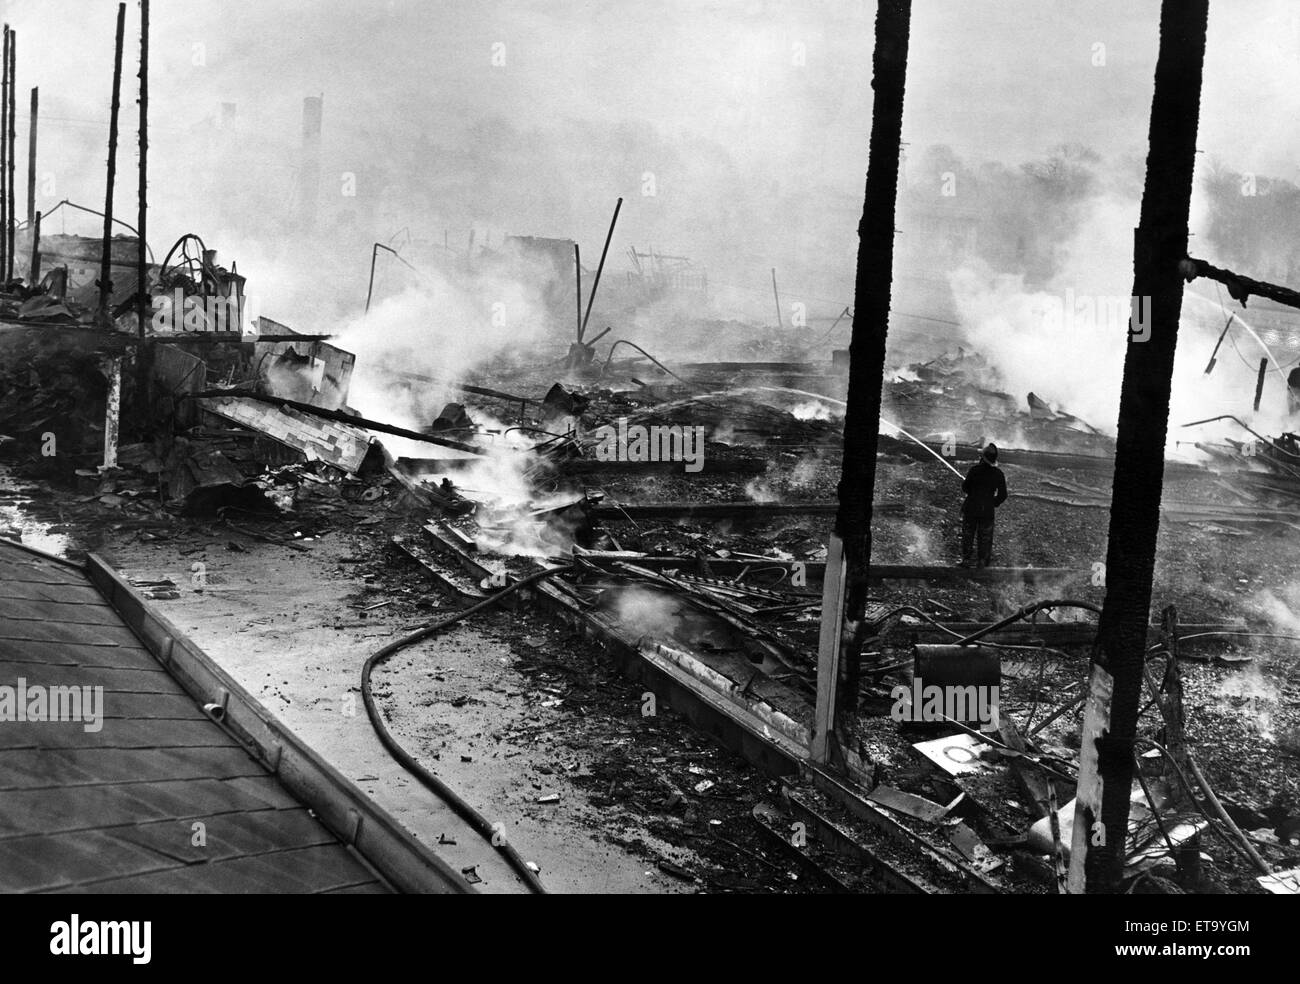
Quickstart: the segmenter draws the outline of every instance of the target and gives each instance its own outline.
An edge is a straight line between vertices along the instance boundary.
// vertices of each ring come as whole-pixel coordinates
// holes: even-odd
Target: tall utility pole
[[[27,220],[29,225],[34,222],[35,214],[35,200],[39,93],[38,87],[32,87],[30,95],[27,204]]]
[[[1171,384],[1184,283],[1179,265],[1187,256],[1189,203],[1192,191],[1209,0],[1162,0],[1159,49],[1149,130],[1149,149],[1139,225],[1134,235],[1134,319],[1130,321],[1120,399],[1106,569],[1106,595],[1092,659],[1090,704],[1085,723],[1070,875],[1070,891],[1114,892],[1122,876],[1134,765],[1134,748],[1148,633]]]
[[[819,712],[814,739],[816,758],[827,760],[836,704],[847,711],[857,708],[858,667],[871,549],[871,526],[882,388],[892,284],[893,243],[900,145],[910,27],[911,0],[878,0],[873,63],[874,102],[863,211],[860,223],[842,468],[835,530],[828,552],[822,642],[819,658]],[[842,572],[843,585],[835,586]]]
[[[5,135],[8,131],[8,121],[9,63],[13,32],[6,23],[4,27],[3,48],[3,68],[0,72],[0,279],[3,279],[4,271],[7,267],[7,248],[8,240],[7,231],[11,217],[8,212],[8,141]]]
[[[7,243],[6,281],[12,279],[15,261],[15,237],[17,221],[16,208],[16,64],[17,39],[16,32],[11,32],[8,98],[8,210],[9,222],[6,233]]]
[[[99,281],[99,302],[98,319],[102,327],[109,328],[112,323],[111,300],[111,274],[113,205],[120,102],[120,87],[124,37],[125,3],[120,3],[117,17],[114,70],[110,120],[110,131],[107,167],[107,182],[101,270]]]
[[[151,306],[147,277],[147,168],[148,82],[149,0],[141,0],[141,35],[139,85],[139,133],[138,219],[137,224],[138,243],[137,256],[138,337],[144,339]]]

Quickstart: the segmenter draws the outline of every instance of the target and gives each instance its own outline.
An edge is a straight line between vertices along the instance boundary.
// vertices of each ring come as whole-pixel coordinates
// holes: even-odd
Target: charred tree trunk
[[[1074,823],[1084,825],[1086,890],[1090,893],[1116,891],[1124,863],[1136,726],[1142,686],[1158,528],[1171,383],[1184,283],[1179,267],[1186,253],[1209,0],[1163,0],[1145,183],[1134,253],[1134,320],[1130,322],[1120,402],[1106,569],[1106,594],[1093,661],[1114,679],[1108,730],[1097,742],[1097,774],[1101,782],[1101,818],[1082,808]]]
[[[859,660],[871,549],[871,524],[887,331],[890,311],[895,214],[910,25],[911,0],[880,0],[876,15],[873,66],[874,103],[863,213],[859,227],[859,249],[856,271],[843,458],[836,531],[842,541],[847,565],[839,669],[844,681],[838,692],[842,710],[857,708]]]

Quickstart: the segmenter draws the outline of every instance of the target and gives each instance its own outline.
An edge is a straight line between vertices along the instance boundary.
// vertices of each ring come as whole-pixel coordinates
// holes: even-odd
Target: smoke
[[[568,555],[589,525],[578,496],[557,494],[519,506],[506,506],[479,511],[477,515],[479,531],[477,542],[480,549],[507,556],[555,557]]]
[[[935,543],[935,531],[920,526],[911,522],[903,523],[899,533],[904,541],[903,545],[906,563],[916,565],[928,565],[948,561],[947,552]]]
[[[1264,740],[1275,740],[1273,714],[1285,698],[1282,685],[1270,677],[1256,661],[1226,674],[1216,687],[1216,694],[1221,697],[1243,700],[1248,703],[1249,714]],[[1300,636],[1300,581],[1291,581],[1275,589],[1266,589],[1253,593],[1245,602],[1245,607],[1256,619],[1262,619],[1268,631],[1280,634]],[[1271,643],[1267,640],[1260,640],[1264,646],[1290,646],[1285,642]],[[1232,599],[1239,605],[1241,599]]]
[[[681,602],[668,595],[634,585],[618,592],[614,606],[616,614],[623,627],[636,637],[648,636],[655,639],[667,640],[673,638],[675,628],[681,617]]]
[[[966,342],[987,358],[1001,386],[1022,402],[1031,390],[1055,409],[1072,413],[1105,433],[1114,435],[1131,310],[1132,258],[1131,230],[1137,221],[1137,202],[1102,193],[1083,204],[1075,233],[1062,244],[1043,288],[1028,289],[1025,274],[1000,272],[975,259],[952,272],[950,282]],[[1253,410],[1258,364],[1266,349],[1246,328],[1254,315],[1225,298],[1221,305],[1210,284],[1196,283],[1185,290],[1170,406],[1169,452],[1196,455],[1189,442],[1250,437],[1230,422],[1184,431],[1180,425],[1221,415],[1236,415],[1264,434],[1289,430],[1285,375],[1272,355],[1259,412]],[[1204,371],[1229,311],[1241,314],[1217,355],[1215,369],[1208,377]],[[1205,205],[1198,197],[1197,212]]]
[[[815,485],[821,473],[822,460],[817,453],[803,455],[788,471],[780,471],[770,467],[768,474],[754,478],[745,484],[744,493],[752,501],[766,503],[782,501],[784,496],[801,493]]]
[[[150,233],[158,258],[183,232],[196,231],[249,279],[249,295],[264,314],[303,330],[328,332],[351,323],[365,301],[372,243],[390,243],[412,262],[437,253],[460,257],[508,234],[572,237],[590,263],[598,254],[615,198],[625,199],[605,275],[611,288],[629,271],[627,246],[689,256],[708,274],[713,306],[667,304],[638,317],[637,331],[706,317],[784,320],[786,339],[812,345],[851,297],[871,113],[872,4],[802,4],[787,0],[653,0],[637,5],[564,5],[493,0],[453,5],[401,0],[369,5],[319,0],[308,19],[286,0],[241,5],[196,0],[153,7],[150,102]],[[953,314],[946,281],[966,262],[948,263],[946,243],[976,227],[1015,263],[989,262],[992,275],[1024,275],[1031,294],[1061,265],[1055,247],[1075,229],[1073,213],[1040,208],[1040,193],[1068,205],[1102,193],[1115,195],[1127,215],[1100,235],[1121,248],[1102,256],[1109,268],[1130,255],[1158,34],[1158,5],[1122,1],[1008,0],[997,5],[917,4],[909,55],[894,312],[910,344],[925,345]],[[17,84],[42,89],[36,208],[47,211],[62,198],[102,206],[115,3],[16,0],[7,16],[22,37]],[[1212,11],[1198,147],[1242,170],[1289,174],[1300,154],[1292,128],[1240,126],[1242,105],[1266,120],[1295,117],[1297,16],[1284,0],[1246,0]],[[134,222],[135,54],[139,11],[129,4],[115,213]],[[324,94],[318,187],[306,188],[301,100]],[[934,203],[947,171],[955,176],[957,213],[934,224],[905,200]],[[63,209],[44,229],[96,235],[99,220]],[[378,305],[405,293],[390,288],[395,259],[381,254],[375,285]],[[1060,144],[1090,148],[1086,154],[1052,155],[1025,171],[1013,164]],[[1061,379],[1055,398],[1084,414],[1089,394]],[[597,301],[596,324],[631,325],[625,310]],[[1003,191],[982,202],[967,196],[982,181]],[[356,343],[359,370],[369,362],[371,335]],[[1112,366],[1114,345],[1082,365]],[[781,288],[778,316],[768,274],[774,267]],[[1124,294],[1128,272],[1099,291]],[[1116,162],[1112,181],[1088,155]],[[1097,398],[1098,427],[1114,417]],[[425,413],[418,400],[403,398],[406,413]],[[424,317],[429,306],[407,300],[409,312]],[[923,150],[943,142],[948,160]],[[19,98],[20,146],[27,108]]]
[[[525,276],[508,276],[498,272],[461,273],[433,270],[397,294],[378,301],[368,314],[352,318],[335,343],[346,350],[360,353],[352,380],[348,403],[363,414],[416,429],[426,426],[456,394],[452,386],[478,365],[515,350],[525,349],[543,338],[548,317],[542,291],[545,279],[525,275],[537,265],[524,263]]]
[[[984,356],[996,372],[1004,389],[1023,402],[1029,391],[1102,429],[1114,429],[1128,326],[1127,286],[1131,281],[1131,231],[1136,219],[1135,205],[1107,198],[1094,201],[1072,237],[1061,245],[1061,261],[1042,290],[1027,289],[1024,274],[999,272],[980,262],[965,264],[951,274],[950,283],[966,342]],[[1116,324],[1113,300],[1120,300],[1120,319]]]
[[[791,414],[798,420],[816,420],[829,421],[835,419],[835,415],[825,402],[817,401],[805,401],[797,404],[790,409]]]
[[[1265,618],[1277,633],[1300,635],[1300,582],[1293,581],[1275,590],[1263,590],[1251,598],[1249,605],[1258,614]]]
[[[1216,696],[1246,701],[1248,706],[1248,716],[1263,739],[1270,741],[1275,740],[1273,709],[1279,707],[1283,696],[1281,687],[1275,682],[1266,677],[1260,667],[1252,663],[1225,676],[1215,688]]]

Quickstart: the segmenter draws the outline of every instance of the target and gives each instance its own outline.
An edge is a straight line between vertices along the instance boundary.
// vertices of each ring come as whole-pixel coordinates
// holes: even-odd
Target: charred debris
[[[331,341],[262,317],[251,335],[221,328],[225,310],[237,325],[244,280],[192,235],[149,270],[150,324],[141,339],[131,285],[119,298],[112,328],[95,326],[95,304],[77,301],[76,243],[50,242],[44,285],[13,281],[4,295],[3,456],[13,471],[75,488],[70,518],[111,524],[163,542],[189,523],[218,526],[243,549],[307,549],[329,529],[370,528],[388,564],[415,564],[454,606],[476,606],[521,583],[499,603],[531,607],[597,639],[619,671],[782,780],[753,811],[754,847],[762,862],[814,871],[823,890],[1054,892],[1070,845],[1087,661],[1104,592],[1093,545],[1108,508],[1113,439],[1034,395],[1001,392],[981,355],[961,349],[885,373],[872,559],[854,698],[841,705],[834,756],[817,763],[809,752],[817,722],[818,657],[846,388],[845,357],[794,359],[778,331],[760,335],[774,358],[728,362],[665,359],[627,337],[586,345],[557,324],[549,342],[450,380],[410,374],[394,382],[450,397],[421,427],[362,417],[347,404],[356,357]],[[1194,587],[1163,620],[1150,628],[1146,735],[1136,775],[1124,883],[1142,890],[1218,890],[1275,885],[1296,854],[1295,793],[1284,762],[1299,751],[1279,719],[1272,767],[1216,791],[1240,746],[1248,690],[1235,716],[1209,706],[1234,673],[1288,673],[1291,642],[1249,639],[1251,632],[1281,634]],[[1169,464],[1162,513],[1169,535],[1254,544],[1292,533],[1300,482],[1293,436],[1213,447],[1208,465]],[[1003,444],[1020,529],[1003,566],[968,571],[952,566],[954,476],[994,437]],[[920,683],[1000,695],[994,716],[974,704],[926,722],[899,720],[900,695],[918,709],[926,699]],[[154,318],[172,306],[186,315],[174,331],[157,331]],[[685,810],[708,789],[684,790],[665,812]],[[785,831],[804,823],[814,846],[790,844]],[[149,586],[163,604],[182,587]]]
[[[707,295],[708,278],[685,257],[629,250],[632,269],[614,278],[608,268],[621,199],[593,272],[572,240],[517,236],[512,249],[549,258],[556,275],[543,291],[575,321],[552,320],[544,339],[451,378],[386,369],[390,385],[440,397],[440,409],[412,426],[361,415],[348,402],[358,358],[333,336],[259,317],[246,332],[244,277],[196,234],[183,235],[158,261],[106,211],[103,239],[43,234],[37,212],[4,245],[0,320],[0,459],[13,473],[76,491],[57,495],[62,522],[103,523],[163,542],[190,523],[225,529],[239,548],[308,550],[328,530],[370,529],[385,564],[410,564],[461,610],[495,604],[530,608],[591,636],[618,671],[775,778],[768,798],[754,800],[744,863],[808,873],[817,891],[994,892],[1076,891],[1077,821],[1097,799],[1097,714],[1109,710],[1094,651],[1108,590],[1103,545],[1117,448],[1107,432],[1034,394],[1002,392],[993,366],[955,341],[943,356],[883,368],[867,539],[856,574],[865,589],[846,616],[839,501],[852,368],[848,348],[820,351],[781,326],[698,323],[679,327],[670,347],[599,318],[601,291],[621,291],[624,312],[673,292]],[[1161,545],[1178,556],[1156,569],[1154,619],[1143,618],[1124,835],[1114,870],[1088,874],[1111,890],[1300,892],[1299,726],[1293,636],[1253,601],[1277,577],[1299,529],[1300,437],[1258,434],[1242,422],[1243,440],[1196,444],[1201,463],[1165,461],[1158,501]],[[996,567],[954,567],[958,478],[991,439],[1001,445],[1016,508]],[[1187,258],[1177,274],[1218,278],[1239,301],[1254,294],[1291,304],[1291,293]],[[702,779],[640,804],[667,817],[688,817],[714,784]],[[903,20],[877,30],[906,30],[907,4],[881,3],[882,16]],[[732,346],[734,362],[690,355]],[[888,319],[888,281],[870,315]],[[164,605],[177,585],[149,586]],[[1228,543],[1237,552],[1227,572],[1219,551]]]

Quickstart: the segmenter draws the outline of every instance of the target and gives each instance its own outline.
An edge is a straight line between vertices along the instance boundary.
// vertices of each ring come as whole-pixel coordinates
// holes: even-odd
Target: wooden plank
[[[1109,729],[1111,700],[1114,686],[1113,677],[1103,668],[1094,662],[1091,667],[1080,741],[1078,780],[1067,887],[1070,894],[1084,894],[1086,889],[1086,860],[1094,820],[1100,825],[1102,807],[1103,783],[1100,775],[1097,741]]]
[[[831,754],[838,686],[845,592],[846,568],[842,540],[832,532],[828,542],[827,569],[833,573],[824,579],[817,671],[817,688],[814,719],[810,740],[810,760],[820,764],[828,764]]]

